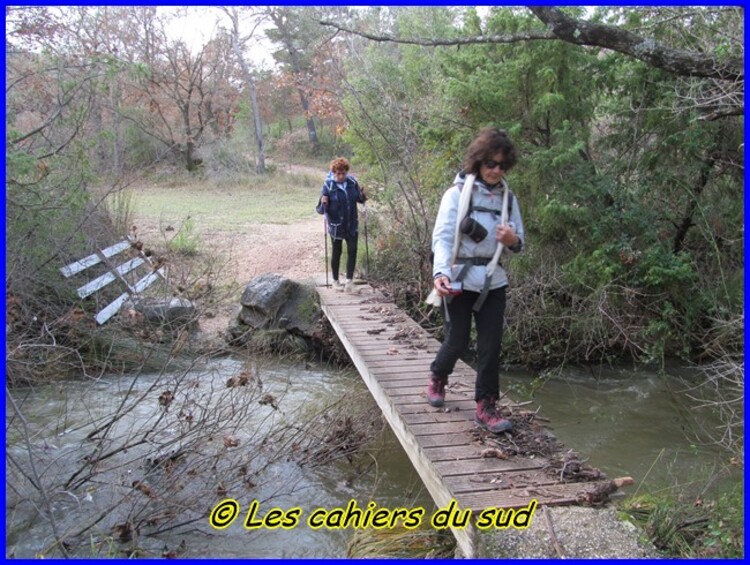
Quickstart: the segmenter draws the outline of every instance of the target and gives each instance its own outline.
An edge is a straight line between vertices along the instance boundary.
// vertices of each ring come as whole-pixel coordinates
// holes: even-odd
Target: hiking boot
[[[494,398],[487,398],[477,401],[476,408],[475,423],[482,428],[496,434],[504,432],[511,431],[512,425],[510,421],[501,417],[496,406],[496,402]]]
[[[341,292],[345,291],[344,290],[344,284],[336,278],[333,282],[332,286],[333,290]]]
[[[442,407],[445,399],[445,388],[448,380],[447,377],[442,378],[430,372],[430,381],[427,390],[427,399],[429,404],[434,407]]]
[[[354,291],[354,285],[353,280],[349,279],[347,279],[343,287],[344,292],[350,293]]]

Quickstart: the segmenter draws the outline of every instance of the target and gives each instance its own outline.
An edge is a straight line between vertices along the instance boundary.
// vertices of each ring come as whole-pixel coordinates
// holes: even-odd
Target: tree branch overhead
[[[373,41],[436,47],[478,44],[507,44],[525,41],[548,40],[559,40],[578,45],[606,48],[635,58],[651,66],[677,75],[731,81],[744,81],[744,68],[741,58],[733,57],[720,61],[710,54],[671,48],[651,38],[646,38],[616,26],[575,19],[566,15],[557,7],[528,7],[530,11],[547,26],[547,30],[531,30],[518,33],[443,39],[413,38],[399,38],[388,34],[380,35],[350,28],[331,21],[320,20],[320,24]]]
[[[673,49],[652,39],[643,37],[615,26],[589,22],[568,17],[556,7],[532,7],[528,9],[544,23],[556,38],[573,44],[602,47],[631,56],[654,67],[679,75],[735,81],[744,79],[744,72],[741,59],[731,58],[722,64],[709,54]]]

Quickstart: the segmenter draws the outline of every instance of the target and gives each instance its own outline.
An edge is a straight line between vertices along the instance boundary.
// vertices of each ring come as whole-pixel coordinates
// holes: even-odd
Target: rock
[[[237,318],[241,323],[254,329],[273,329],[282,328],[299,335],[309,336],[320,316],[320,310],[317,301],[317,296],[313,288],[303,285],[274,273],[267,273],[257,277],[248,283],[241,297],[242,308]]]
[[[284,349],[289,349],[292,342],[296,343],[304,350],[309,346],[302,347],[311,337],[321,316],[317,295],[314,288],[299,283],[274,273],[265,273],[251,280],[244,289],[240,302],[242,307],[237,317],[237,323],[228,328],[234,343],[244,343],[257,338],[257,345],[263,349],[273,349],[275,344],[284,345]],[[273,343],[269,343],[269,335],[272,339]]]
[[[192,302],[186,299],[173,297],[165,299],[143,298],[127,303],[123,306],[122,311],[134,311],[142,315],[145,322],[153,325],[164,326],[175,330],[185,326],[193,326],[197,319],[196,307]]]

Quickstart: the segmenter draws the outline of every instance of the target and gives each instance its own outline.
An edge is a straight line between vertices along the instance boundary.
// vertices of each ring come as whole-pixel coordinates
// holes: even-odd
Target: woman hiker
[[[330,163],[330,172],[323,185],[319,204],[317,209],[319,213],[323,214],[327,213],[328,223],[328,230],[332,240],[332,246],[331,267],[334,289],[350,292],[353,290],[353,278],[356,261],[358,237],[358,216],[357,203],[365,203],[366,195],[355,178],[348,174],[350,167],[348,160],[344,158],[337,158]],[[339,269],[344,240],[347,246],[346,280],[343,284],[339,279]]]
[[[445,399],[445,387],[457,361],[468,345],[473,315],[477,332],[477,370],[475,386],[476,423],[492,433],[511,431],[512,424],[500,415],[496,405],[499,395],[499,365],[508,279],[499,257],[504,250],[519,254],[524,244],[524,232],[519,206],[505,179],[506,173],[515,165],[517,157],[515,147],[504,130],[489,127],[481,130],[469,146],[463,170],[443,196],[434,228],[432,244],[434,255],[434,292],[440,297],[446,322],[446,336],[430,367],[427,397],[430,406],[441,407]]]

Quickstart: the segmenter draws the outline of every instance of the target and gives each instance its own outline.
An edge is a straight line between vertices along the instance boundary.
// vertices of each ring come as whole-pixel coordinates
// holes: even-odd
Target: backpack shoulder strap
[[[489,208],[481,206],[474,206],[472,198],[467,215],[468,216],[471,212],[476,211],[490,212],[496,215],[502,214],[502,209],[497,209]],[[510,217],[512,212],[513,206],[513,201],[515,197],[512,191],[508,187],[508,205],[508,217]]]

